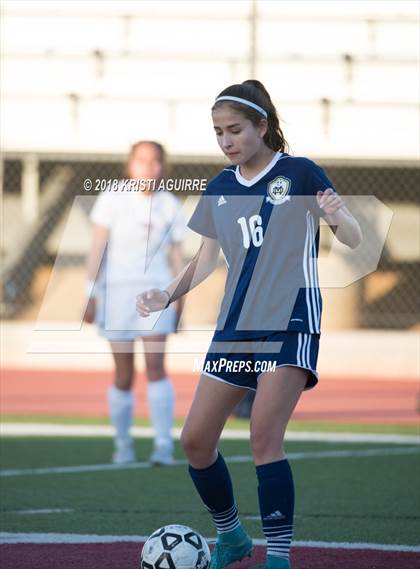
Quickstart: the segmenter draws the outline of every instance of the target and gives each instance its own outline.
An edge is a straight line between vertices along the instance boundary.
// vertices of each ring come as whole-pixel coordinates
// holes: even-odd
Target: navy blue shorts
[[[208,376],[232,385],[248,389],[257,390],[258,378],[261,374],[274,371],[278,367],[292,366],[308,370],[308,376],[305,391],[312,388],[318,383],[318,374],[316,369],[319,347],[319,335],[294,332],[274,332],[268,336],[251,340],[221,341],[214,338],[205,359],[202,373]]]

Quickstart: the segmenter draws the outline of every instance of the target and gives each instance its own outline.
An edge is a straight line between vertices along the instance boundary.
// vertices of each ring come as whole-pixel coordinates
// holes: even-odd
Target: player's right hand
[[[169,296],[167,292],[156,288],[154,288],[141,293],[137,296],[136,309],[140,316],[144,317],[148,317],[151,312],[155,312],[163,310],[166,306],[168,302]]]
[[[94,322],[95,318],[96,306],[95,297],[90,297],[92,298],[89,298],[85,312],[83,316],[83,321],[90,324]]]

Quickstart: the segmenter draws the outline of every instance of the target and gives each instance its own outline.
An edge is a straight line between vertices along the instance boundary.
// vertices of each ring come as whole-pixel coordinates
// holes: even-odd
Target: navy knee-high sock
[[[220,452],[216,461],[210,466],[204,469],[196,469],[190,465],[189,470],[190,475],[201,498],[211,515],[215,524],[218,534],[226,533],[236,529],[240,526],[237,508],[234,499],[232,483],[228,469]]]
[[[260,509],[263,531],[267,540],[267,555],[278,557],[289,558],[290,547],[293,535],[294,491],[293,475],[288,461],[286,459],[258,466],[256,468],[259,485],[258,490]]]

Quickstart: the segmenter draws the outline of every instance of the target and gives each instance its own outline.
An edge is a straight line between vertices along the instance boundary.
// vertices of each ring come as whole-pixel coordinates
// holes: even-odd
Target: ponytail
[[[229,96],[241,98],[257,105],[266,111],[267,115],[267,131],[263,138],[266,145],[271,149],[275,151],[288,152],[288,145],[283,134],[276,109],[267,90],[260,81],[250,79],[242,83],[229,86],[220,93],[217,98],[225,96]],[[215,103],[211,110],[217,109],[221,104],[229,104],[231,107],[245,115],[255,126],[259,126],[260,122],[264,118],[261,113],[250,106],[236,101],[221,101]]]

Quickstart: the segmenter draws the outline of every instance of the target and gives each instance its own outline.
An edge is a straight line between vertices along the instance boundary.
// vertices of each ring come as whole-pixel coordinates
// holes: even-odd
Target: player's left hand
[[[340,196],[330,188],[328,188],[324,191],[317,191],[317,201],[320,208],[328,215],[332,215],[336,213],[340,209],[344,206],[344,202]]]

